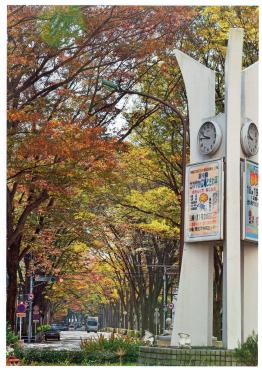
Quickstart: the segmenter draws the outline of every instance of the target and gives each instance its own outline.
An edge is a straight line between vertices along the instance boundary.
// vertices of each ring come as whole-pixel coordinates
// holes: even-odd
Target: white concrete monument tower
[[[236,348],[253,330],[257,332],[257,242],[253,225],[243,231],[247,223],[247,213],[241,201],[247,187],[247,197],[257,195],[253,200],[246,204],[258,205],[257,185],[252,179],[252,192],[247,176],[248,168],[246,158],[257,161],[258,132],[258,68],[256,63],[242,72],[242,59],[243,29],[231,29],[228,44],[225,75],[225,112],[215,116],[215,72],[176,49],[176,55],[184,80],[188,99],[190,130],[190,162],[186,170],[185,207],[185,241],[177,302],[171,344],[178,345],[180,332],[190,334],[192,346],[208,346],[212,344],[213,315],[213,256],[215,243],[223,243],[223,262],[224,266],[223,289],[223,340],[225,348]],[[253,223],[258,221],[258,217],[248,217]],[[253,207],[249,214],[255,213]]]

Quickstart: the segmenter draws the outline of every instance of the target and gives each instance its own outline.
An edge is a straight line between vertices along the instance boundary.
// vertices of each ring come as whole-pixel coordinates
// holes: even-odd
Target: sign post
[[[30,280],[30,291],[28,295],[29,303],[29,310],[28,327],[28,343],[32,342],[31,341],[32,335],[32,301],[34,296],[33,293],[33,276],[31,273]]]
[[[24,303],[22,302],[17,305],[17,317],[19,317],[19,338],[21,341],[22,333],[22,318],[26,316],[26,307]]]
[[[22,318],[20,315],[19,320],[19,340],[21,340],[22,334]]]
[[[39,307],[38,305],[34,305],[33,308],[33,313],[32,317],[35,328],[35,337],[36,335],[36,331],[37,323],[41,322],[40,321],[40,312]]]

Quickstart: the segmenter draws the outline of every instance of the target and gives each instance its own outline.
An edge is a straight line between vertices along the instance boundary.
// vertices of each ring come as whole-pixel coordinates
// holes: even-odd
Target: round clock
[[[258,151],[259,136],[258,129],[255,123],[251,120],[247,119],[245,124],[242,126],[241,133],[241,145],[244,152],[248,157],[256,155]]]
[[[212,154],[216,152],[219,147],[221,143],[222,137],[222,133],[219,125],[214,121],[205,121],[201,126],[199,130],[197,139],[200,152],[203,154]]]

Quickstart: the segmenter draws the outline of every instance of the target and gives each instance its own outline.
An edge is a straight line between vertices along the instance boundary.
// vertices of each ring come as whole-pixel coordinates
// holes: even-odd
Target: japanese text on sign
[[[223,172],[222,174],[223,164],[222,160],[216,160],[218,161],[206,162],[201,164],[191,165],[187,167],[187,179],[186,183],[187,187],[186,192],[186,236],[185,234],[186,241],[196,241],[219,240],[223,238],[223,227],[222,223],[223,219]]]
[[[243,188],[244,192],[243,196],[244,202],[244,239],[256,241],[258,240],[258,164],[254,163],[250,161],[246,160],[245,163],[245,173],[244,184]]]

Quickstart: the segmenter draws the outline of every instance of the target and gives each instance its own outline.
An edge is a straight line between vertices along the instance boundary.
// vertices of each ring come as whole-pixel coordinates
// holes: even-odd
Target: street
[[[101,334],[108,338],[109,336],[110,338],[110,333],[102,332],[95,333],[91,332],[92,333],[88,333],[85,331],[61,331],[60,333],[61,337],[60,341],[53,341],[51,340],[46,342],[40,343],[29,343],[31,344],[26,343],[24,344],[25,348],[46,348],[54,350],[59,350],[63,349],[68,350],[76,350],[80,349],[80,341],[81,339],[92,338],[96,338]]]

